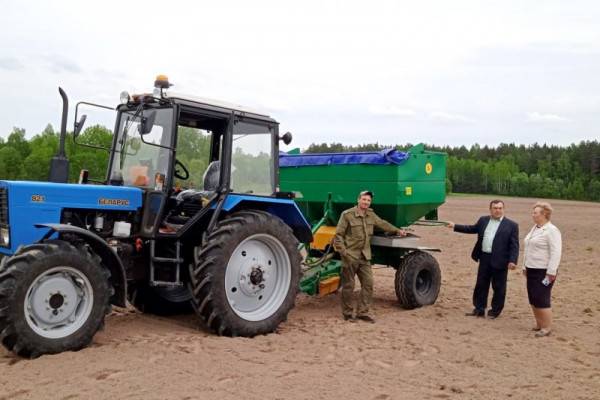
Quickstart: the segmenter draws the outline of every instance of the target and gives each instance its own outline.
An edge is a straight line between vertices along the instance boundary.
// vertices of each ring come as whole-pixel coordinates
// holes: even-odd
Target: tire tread
[[[225,218],[218,223],[215,230],[208,235],[204,243],[196,249],[195,262],[191,269],[193,292],[192,300],[194,308],[199,316],[212,331],[223,336],[238,336],[251,337],[272,332],[287,318],[287,314],[294,306],[299,284],[300,266],[300,255],[297,250],[298,242],[289,226],[276,216],[260,210],[243,210],[235,213]],[[292,267],[292,279],[290,291],[279,310],[266,320],[257,322],[244,321],[233,313],[226,299],[223,282],[218,279],[219,273],[223,274],[229,258],[228,251],[233,251],[232,244],[238,239],[242,240],[240,232],[249,226],[268,227],[277,232],[276,237],[286,246]]]
[[[97,331],[103,327],[105,315],[112,309],[109,300],[115,290],[109,283],[110,273],[106,268],[102,267],[100,258],[86,246],[76,247],[68,242],[57,240],[50,240],[45,242],[19,247],[13,257],[6,257],[3,261],[0,276],[0,340],[7,349],[21,356],[33,358],[43,354],[57,353],[68,350],[78,350],[88,345]],[[97,317],[94,321],[86,322],[85,329],[77,331],[80,335],[67,337],[63,343],[53,342],[40,337],[32,331],[27,334],[18,331],[16,325],[24,323],[20,319],[24,316],[16,310],[19,308],[10,306],[18,303],[16,297],[19,293],[20,279],[38,268],[42,274],[45,260],[49,257],[56,258],[61,256],[71,260],[75,257],[83,257],[90,264],[91,268],[97,268],[101,277],[96,283],[97,287],[95,299],[104,297],[104,304],[98,303]],[[94,316],[95,305],[92,312]]]

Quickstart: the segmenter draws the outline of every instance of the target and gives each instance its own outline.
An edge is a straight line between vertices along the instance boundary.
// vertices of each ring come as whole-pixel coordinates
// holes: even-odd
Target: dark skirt
[[[527,288],[529,303],[536,308],[551,308],[551,292],[554,282],[553,282],[546,286],[542,283],[546,275],[546,269],[542,269],[526,268],[527,280]]]

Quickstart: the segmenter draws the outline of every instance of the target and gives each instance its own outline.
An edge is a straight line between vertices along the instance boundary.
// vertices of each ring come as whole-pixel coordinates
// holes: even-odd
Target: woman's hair
[[[553,209],[549,202],[537,202],[533,207],[533,209],[538,208],[540,208],[543,214],[547,220],[550,220],[551,218],[552,213]]]

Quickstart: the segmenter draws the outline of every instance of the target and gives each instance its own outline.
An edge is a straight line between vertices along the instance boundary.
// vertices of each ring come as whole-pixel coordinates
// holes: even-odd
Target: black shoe
[[[363,315],[365,316],[358,316],[357,319],[359,319],[363,321],[371,323],[375,323],[375,320],[371,317],[367,315]]]
[[[344,315],[343,317],[345,321],[354,322],[355,322],[355,319],[350,315]]]
[[[485,315],[484,311],[482,311],[474,309],[473,311],[466,313],[465,312],[465,316],[483,317],[485,316]]]
[[[487,314],[488,319],[495,319],[499,317],[500,313],[492,312],[494,311],[489,310]]]

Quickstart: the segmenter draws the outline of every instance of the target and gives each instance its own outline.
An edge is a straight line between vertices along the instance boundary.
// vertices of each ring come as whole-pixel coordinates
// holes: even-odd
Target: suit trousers
[[[476,283],[473,295],[473,304],[476,312],[484,312],[487,307],[487,303],[490,285],[491,284],[493,291],[490,311],[494,314],[498,315],[502,312],[505,303],[507,280],[508,271],[507,267],[500,269],[491,267],[491,254],[486,253],[482,253],[480,259]]]
[[[354,309],[353,295],[355,286],[355,276],[357,275],[361,284],[361,289],[358,304],[357,316],[367,316],[369,313],[370,305],[372,301],[373,293],[373,275],[370,262],[363,257],[358,260],[348,256],[342,257],[341,283],[342,285],[341,296],[341,300],[342,312],[344,316],[352,316]]]

